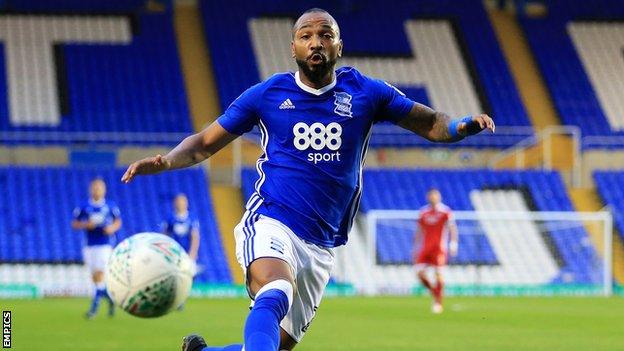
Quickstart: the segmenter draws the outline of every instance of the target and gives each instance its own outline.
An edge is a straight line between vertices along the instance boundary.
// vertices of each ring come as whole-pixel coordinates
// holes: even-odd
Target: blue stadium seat
[[[616,0],[603,0],[587,2],[580,1],[572,2],[564,0],[553,0],[548,2],[548,16],[541,18],[520,17],[520,22],[524,29],[526,36],[551,95],[555,107],[563,124],[580,126],[584,135],[624,135],[624,131],[616,131],[611,128],[603,110],[566,27],[571,21],[607,21],[617,18],[624,18],[624,3]],[[624,144],[614,146],[624,148]],[[587,148],[594,145],[587,144]]]
[[[136,14],[132,42],[128,45],[97,45],[85,43],[64,43],[61,50],[63,59],[59,63],[63,64],[67,81],[68,111],[62,116],[60,125],[56,127],[34,126],[15,126],[10,123],[8,103],[0,103],[0,132],[29,131],[58,132],[169,132],[190,133],[192,128],[173,26],[172,13]],[[0,86],[7,86],[7,73],[3,68],[0,72]],[[8,102],[7,89],[0,89],[0,101]],[[0,50],[0,65],[6,67],[6,54]]]
[[[114,1],[106,0],[56,0],[52,2],[48,0],[3,0],[0,4],[0,9],[4,8],[13,11],[43,12],[47,13],[52,12],[94,12],[98,11],[103,12],[111,12],[134,11],[138,10],[145,5],[146,0],[118,0]]]
[[[444,170],[380,169],[369,169],[364,172],[364,183],[360,211],[365,212],[375,209],[417,210],[424,205],[423,195],[432,187],[440,189],[445,203],[455,210],[474,210],[470,197],[471,190],[492,189],[519,189],[525,192],[529,204],[539,211],[574,211],[573,207],[559,173],[539,171],[504,171],[482,170],[458,171]],[[601,278],[595,268],[600,261],[593,247],[587,244],[589,237],[583,226],[562,226],[556,222],[545,222],[547,240],[551,241],[554,254],[560,261],[560,272],[553,282],[564,281],[568,283],[571,278],[575,283],[597,283]],[[378,227],[378,238],[384,238],[377,241],[377,259],[380,264],[403,264],[411,262],[411,241],[414,233],[415,223],[406,220],[400,222],[394,221],[390,223],[381,221]],[[489,265],[497,264],[498,260],[482,228],[474,228],[475,222],[458,221],[461,249],[458,256],[449,263],[462,265],[466,264]],[[244,169],[242,173],[242,187],[244,198],[248,198],[254,191],[254,183],[258,178],[255,169]],[[462,236],[461,232],[471,232],[471,235]]]
[[[6,201],[0,202],[0,262],[55,263],[82,262],[83,233],[71,230],[72,209],[88,200],[88,182],[96,176],[103,178],[108,186],[107,198],[117,203],[121,210],[123,223],[122,230],[117,236],[117,242],[134,233],[149,231],[159,231],[159,224],[170,214],[172,198],[179,192],[185,192],[189,198],[191,212],[195,213],[200,221],[201,241],[198,264],[204,268],[195,279],[199,281],[218,283],[230,283],[232,279],[218,230],[203,170],[197,168],[177,171],[150,177],[141,177],[126,186],[119,181],[124,169],[76,169],[56,167],[0,167],[0,184],[2,189],[6,189]]]
[[[624,171],[596,171],[593,175],[597,188],[598,192],[604,203],[612,207],[611,212],[613,213],[615,226],[621,237],[624,241],[624,190],[623,186],[624,182]]]
[[[415,2],[395,0],[386,1],[376,0],[357,1],[357,6],[348,2],[337,2],[327,1],[314,4],[322,6],[333,14],[341,26],[341,34],[345,42],[345,56],[372,55],[383,57],[402,57],[413,54],[403,29],[403,22],[409,19],[428,18],[451,19],[458,27],[468,55],[474,63],[474,72],[482,88],[483,94],[498,125],[519,126],[531,126],[481,1],[475,0],[447,1],[429,0]],[[200,2],[217,82],[219,89],[222,108],[226,108],[241,92],[261,80],[248,29],[248,20],[254,17],[271,16],[295,17],[310,7],[301,3],[284,1],[262,2],[239,0],[204,0]],[[431,146],[429,142],[416,137],[377,136],[373,133],[370,146]],[[419,102],[428,103],[427,92],[421,87],[401,87],[408,95]],[[480,141],[481,144],[493,141],[491,147],[506,147],[520,141],[523,137],[500,138]],[[471,146],[476,144],[475,139],[462,142],[456,145]]]

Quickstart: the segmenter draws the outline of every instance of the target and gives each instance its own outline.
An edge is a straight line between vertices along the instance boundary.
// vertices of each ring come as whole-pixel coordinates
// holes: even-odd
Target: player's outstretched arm
[[[95,228],[95,225],[92,221],[88,220],[85,221],[81,220],[74,219],[71,223],[72,229],[77,230],[83,230],[85,229],[90,230],[94,228]]]
[[[188,167],[201,162],[205,160],[239,136],[228,132],[217,122],[214,122],[203,130],[186,138],[172,150],[164,156],[158,155],[142,159],[131,164],[122,177],[122,182],[127,183],[131,181],[136,175],[144,175],[155,174],[163,171]]]
[[[464,137],[476,134],[485,129],[495,132],[495,125],[492,119],[488,115],[484,114],[470,116],[455,120],[443,113],[439,112],[419,103],[415,103],[413,107],[406,117],[399,121],[398,125],[419,135],[433,142],[441,142],[452,143],[463,139]]]

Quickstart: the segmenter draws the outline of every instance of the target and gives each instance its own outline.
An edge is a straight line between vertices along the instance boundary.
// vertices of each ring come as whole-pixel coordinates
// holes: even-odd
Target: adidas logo
[[[279,107],[279,109],[295,109],[295,105],[293,104],[289,98],[282,102],[282,103]]]

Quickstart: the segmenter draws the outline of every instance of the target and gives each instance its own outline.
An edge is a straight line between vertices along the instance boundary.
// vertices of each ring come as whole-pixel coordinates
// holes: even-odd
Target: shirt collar
[[[105,199],[103,198],[97,201],[92,200],[94,199],[89,199],[89,205],[96,207],[100,207],[104,205],[105,203]]]
[[[178,213],[174,211],[174,215],[176,219],[183,220],[187,219],[189,214],[189,212],[188,211],[183,213],[179,214]]]
[[[329,84],[319,89],[312,88],[301,81],[299,71],[298,71],[296,72],[295,73],[295,81],[298,86],[303,90],[307,92],[318,96],[332,89],[336,84],[336,75],[334,75],[334,80]]]

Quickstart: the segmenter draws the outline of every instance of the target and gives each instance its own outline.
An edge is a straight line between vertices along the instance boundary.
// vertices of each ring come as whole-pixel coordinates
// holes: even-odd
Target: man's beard
[[[322,79],[330,72],[334,70],[338,59],[330,60],[328,59],[319,64],[315,65],[315,69],[311,69],[306,60],[296,59],[296,62],[300,70],[311,82],[316,83],[321,83]]]

